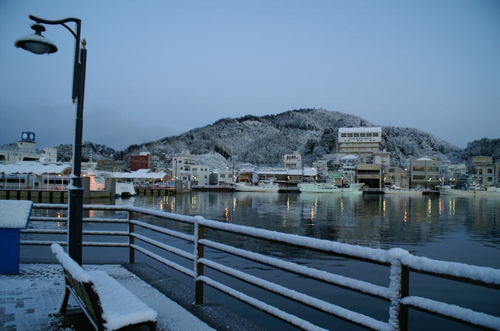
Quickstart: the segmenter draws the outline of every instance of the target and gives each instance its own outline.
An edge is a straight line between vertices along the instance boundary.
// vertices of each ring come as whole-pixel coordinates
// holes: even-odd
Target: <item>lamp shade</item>
[[[15,41],[15,46],[22,48],[36,54],[46,54],[53,53],[57,52],[57,48],[55,44],[40,33],[43,31],[45,31],[45,29],[42,25],[38,24],[32,24],[31,28],[36,32],[34,34],[28,35],[20,38]]]

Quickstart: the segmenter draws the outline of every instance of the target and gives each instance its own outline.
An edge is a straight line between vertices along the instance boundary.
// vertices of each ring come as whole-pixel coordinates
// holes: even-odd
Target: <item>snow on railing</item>
[[[300,328],[313,330],[320,329],[318,326],[238,291],[205,275],[204,270],[205,266],[295,301],[370,329],[381,330],[406,330],[408,326],[408,308],[414,308],[432,313],[470,325],[500,330],[500,318],[471,310],[467,308],[416,296],[409,296],[409,272],[427,273],[433,276],[446,278],[500,290],[500,270],[491,268],[468,265],[460,263],[436,260],[412,255],[408,251],[398,248],[387,250],[370,248],[295,235],[204,219],[200,216],[189,216],[130,206],[84,205],[84,209],[111,211],[125,211],[128,215],[126,219],[111,219],[117,223],[129,223],[129,231],[84,231],[84,234],[94,235],[129,236],[129,242],[109,242],[83,243],[89,246],[118,247],[128,247],[130,251],[130,263],[135,262],[135,250],[193,278],[195,282],[195,302],[199,304],[203,303],[203,285],[206,284]],[[207,259],[204,252],[207,247],[310,278],[389,301],[389,318],[387,322],[379,321],[370,317],[243,272]],[[386,287],[332,273],[227,245],[205,238],[205,228],[231,233],[331,254],[390,267],[389,286]],[[193,234],[187,234],[151,224],[129,217],[141,214],[193,225]],[[172,246],[135,231],[135,226],[193,243],[193,254]],[[136,244],[136,240],[177,255],[193,262],[192,270]],[[63,234],[65,230],[28,229],[25,233],[34,234]],[[34,209],[65,209],[68,205],[60,204],[35,204]],[[48,245],[49,241],[22,240],[21,245]],[[57,218],[33,216],[31,221],[55,221]],[[84,218],[85,221],[109,223],[109,218]],[[58,219],[65,221],[64,216]]]

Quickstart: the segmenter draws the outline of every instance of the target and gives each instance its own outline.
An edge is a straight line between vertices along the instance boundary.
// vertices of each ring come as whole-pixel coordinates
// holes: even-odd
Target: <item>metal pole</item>
[[[82,135],[83,131],[83,117],[84,95],[86,60],[87,50],[84,48],[80,50],[80,63],[78,63],[78,57],[75,55],[75,71],[74,86],[77,86],[77,108],[75,126],[75,138],[73,148],[73,167],[72,184],[69,189],[69,209],[68,213],[69,217],[68,242],[68,253],[78,264],[82,264],[82,232],[83,192],[81,176]],[[77,33],[77,42],[79,42],[79,33]],[[79,28],[76,30],[79,32]]]

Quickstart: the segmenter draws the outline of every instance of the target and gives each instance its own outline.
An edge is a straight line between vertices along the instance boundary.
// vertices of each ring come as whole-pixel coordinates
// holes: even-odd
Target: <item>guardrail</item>
[[[498,290],[500,289],[500,270],[496,269],[436,260],[415,256],[405,250],[398,248],[387,250],[370,248],[260,229],[251,227],[231,224],[205,219],[199,216],[193,217],[154,210],[129,206],[85,205],[85,210],[117,211],[126,212],[127,218],[84,218],[84,222],[116,224],[128,224],[128,231],[94,231],[84,230],[83,235],[96,235],[128,237],[128,242],[83,242],[83,246],[114,247],[129,247],[129,262],[134,264],[137,251],[194,279],[195,283],[195,302],[202,305],[204,301],[204,286],[207,285],[301,329],[312,330],[323,329],[308,321],[239,291],[216,279],[206,276],[205,267],[312,308],[369,329],[378,330],[408,330],[408,308],[416,309],[476,327],[500,330],[500,318],[495,316],[423,297],[409,296],[410,272],[415,272]],[[276,268],[288,272],[363,294],[389,301],[389,321],[382,321],[252,275],[208,259],[205,255],[205,247]],[[273,243],[286,245],[389,267],[389,287],[373,284],[368,282],[305,266],[296,263],[231,246],[205,237],[207,229],[264,240]],[[137,232],[137,227],[192,243],[192,252],[186,251]],[[172,230],[137,219],[137,215],[150,216],[192,226],[192,233],[188,233]],[[194,268],[187,268],[144,247],[144,243],[193,262]],[[66,234],[65,229],[26,229],[21,232],[27,234]],[[35,216],[30,219],[34,222],[66,222],[66,217],[47,216]],[[64,210],[68,206],[64,204],[34,204],[35,209],[55,209]],[[49,245],[54,241],[40,240],[22,240],[21,245]]]

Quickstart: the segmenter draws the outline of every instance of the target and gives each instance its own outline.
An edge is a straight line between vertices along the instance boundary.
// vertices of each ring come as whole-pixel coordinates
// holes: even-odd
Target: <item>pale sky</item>
[[[435,135],[459,147],[476,138],[500,138],[500,0],[336,1],[130,1],[0,0],[0,144],[18,141],[22,131],[36,131],[39,147],[73,142],[75,109],[71,102],[74,39],[62,26],[47,26],[44,35],[58,45],[59,52],[49,55],[36,55],[14,47],[17,38],[31,33],[29,13],[48,19],[59,19],[72,16],[81,18],[83,26],[82,36],[87,39],[88,58],[84,118],[84,139],[119,149],[183,132],[212,123],[220,118],[272,114],[299,108],[323,108],[359,116],[375,124],[417,128]]]

